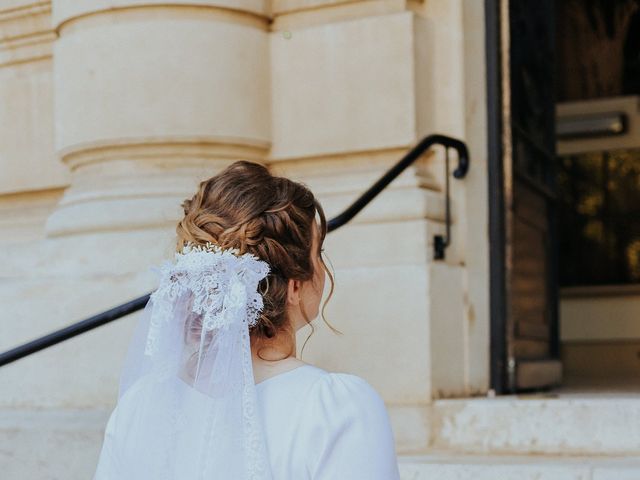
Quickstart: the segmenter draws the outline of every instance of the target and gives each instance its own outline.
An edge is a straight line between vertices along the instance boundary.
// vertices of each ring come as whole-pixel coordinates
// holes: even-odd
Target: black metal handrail
[[[458,154],[458,166],[453,173],[454,177],[459,179],[464,177],[469,167],[469,158],[467,146],[461,141],[444,135],[434,134],[426,137],[414,147],[397,163],[345,210],[341,213],[328,221],[327,228],[328,232],[335,230],[348,222],[359,212],[393,180],[418,158],[426,150],[435,145],[441,145],[445,147],[448,157],[448,148],[454,148]],[[143,309],[150,298],[151,292],[140,297],[83,320],[11,349],[0,354],[0,366],[2,366],[93,329],[127,315]]]

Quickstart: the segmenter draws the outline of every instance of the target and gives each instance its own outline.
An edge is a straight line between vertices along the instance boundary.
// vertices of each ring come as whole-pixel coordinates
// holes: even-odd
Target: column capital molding
[[[84,144],[78,144],[57,151],[58,158],[73,171],[81,167],[102,162],[109,162],[121,160],[142,160],[147,159],[158,160],[165,159],[172,161],[178,158],[183,159],[212,160],[221,159],[245,159],[260,162],[265,158],[270,146],[269,142],[262,142],[250,139],[232,139],[228,138],[178,137],[174,138],[166,137],[165,138],[111,139],[101,142],[95,142]]]
[[[163,11],[167,12],[167,17],[174,18],[180,15],[214,15],[221,21],[243,24],[267,30],[270,17],[269,0],[176,0],[169,2],[142,0],[84,0],[80,2],[76,0],[53,0],[53,6],[52,25],[59,34],[81,20],[93,19],[105,16],[133,16],[143,14],[150,21]],[[154,12],[154,16],[149,16],[150,12]]]

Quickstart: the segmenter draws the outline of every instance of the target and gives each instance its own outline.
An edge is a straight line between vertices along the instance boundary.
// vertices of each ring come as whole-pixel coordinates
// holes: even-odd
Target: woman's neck
[[[252,349],[252,360],[255,382],[257,383],[270,377],[287,371],[297,367],[305,363],[298,359],[295,354],[295,338],[291,339],[284,338],[284,334],[267,341],[255,341],[252,339],[251,351]]]
[[[288,358],[296,356],[296,339],[295,334],[291,336],[283,332],[270,339],[258,338],[251,338],[251,344],[252,358],[258,361],[276,362],[284,360]]]

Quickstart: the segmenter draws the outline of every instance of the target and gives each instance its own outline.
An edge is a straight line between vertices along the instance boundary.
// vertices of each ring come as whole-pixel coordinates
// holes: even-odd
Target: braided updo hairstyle
[[[322,308],[322,320],[335,332],[340,333],[324,319],[324,309],[334,290],[334,280],[321,255],[322,246],[327,232],[326,218],[322,207],[313,194],[305,185],[286,178],[272,175],[266,167],[258,163],[242,160],[233,163],[214,176],[201,182],[197,191],[193,197],[182,202],[184,213],[176,228],[177,238],[176,251],[180,251],[187,242],[198,244],[213,243],[225,248],[237,248],[240,255],[249,252],[270,265],[270,272],[258,285],[258,291],[262,294],[264,306],[256,325],[250,328],[251,341],[262,343],[284,332],[292,337],[296,334],[287,316],[286,304],[289,279],[304,281],[312,280],[314,273],[313,255],[317,255],[324,270],[329,276],[331,283],[330,293]],[[316,252],[311,251],[316,212],[320,219],[320,235]],[[301,313],[312,331],[307,340],[315,331],[301,302]],[[293,344],[289,355],[295,355]]]

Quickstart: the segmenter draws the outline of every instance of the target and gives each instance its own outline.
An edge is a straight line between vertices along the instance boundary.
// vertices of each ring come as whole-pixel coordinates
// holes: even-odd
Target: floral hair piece
[[[191,312],[202,316],[203,332],[219,328],[227,328],[235,322],[243,322],[248,326],[255,325],[264,306],[262,297],[257,288],[260,281],[267,276],[270,270],[269,264],[250,253],[239,255],[239,250],[234,248],[224,248],[210,242],[199,244],[187,242],[180,252],[176,252],[174,262],[167,261],[155,270],[160,274],[159,288],[152,293],[151,297],[158,307],[170,309],[172,304],[181,296],[186,294],[191,296]],[[151,325],[148,338],[148,351],[153,351],[155,335],[158,326]]]

